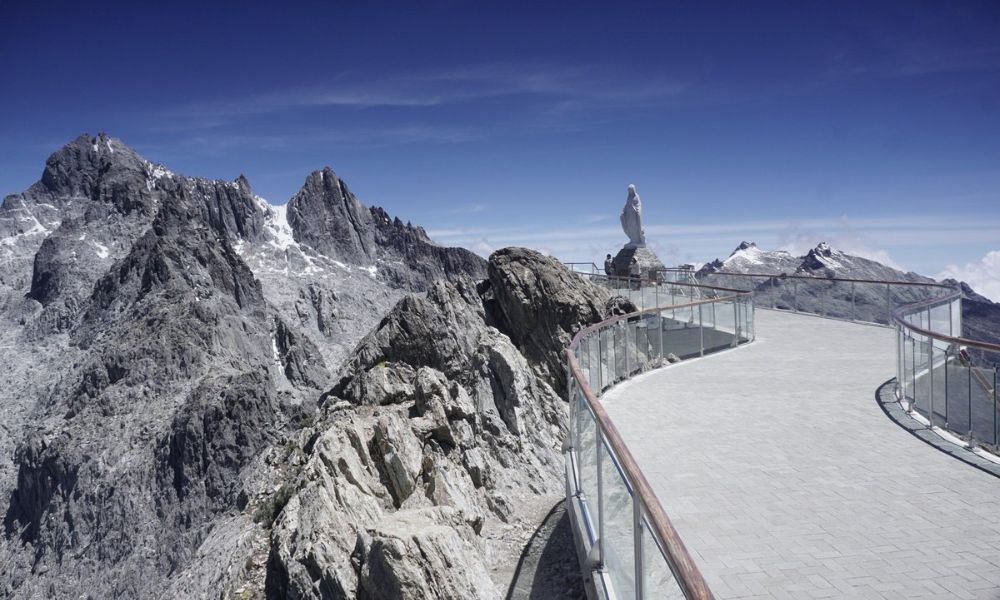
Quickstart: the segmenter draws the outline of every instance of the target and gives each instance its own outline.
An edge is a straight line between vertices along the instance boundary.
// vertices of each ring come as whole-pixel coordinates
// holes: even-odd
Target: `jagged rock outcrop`
[[[322,170],[311,173],[298,193],[289,201],[288,220],[297,242],[307,245],[326,255],[356,264],[364,264],[372,261],[375,253],[374,226],[369,212],[350,191],[345,183],[328,167]]]
[[[494,253],[489,260],[489,289],[486,293],[491,297],[491,316],[495,319],[497,328],[509,336],[516,346],[520,347],[541,377],[552,383],[558,392],[564,392],[564,378],[559,375],[565,369],[565,349],[581,324],[601,321],[609,295],[605,289],[591,284],[569,271],[554,259],[524,248],[505,248]]]
[[[620,316],[638,311],[640,309],[629,299],[619,295],[615,295],[608,300],[605,306],[605,316]]]
[[[435,279],[479,278],[485,274],[485,261],[471,252],[461,248],[446,248],[435,245],[423,229],[392,217],[379,207],[366,208],[347,187],[346,183],[328,167],[309,175],[304,185],[288,204],[288,221],[296,241],[334,259],[361,265],[375,265],[382,276],[399,288],[423,290]]]
[[[424,296],[406,296],[357,347],[342,370],[339,382],[323,397],[323,412],[307,462],[293,484],[297,492],[274,525],[268,588],[273,597],[306,598],[498,598],[497,580],[484,556],[496,555],[503,543],[487,535],[498,528],[524,527],[523,507],[540,494],[556,498],[562,492],[560,447],[566,425],[566,403],[555,390],[565,387],[563,370],[549,368],[574,330],[601,319],[607,293],[572,273],[556,261],[529,250],[505,249],[490,256],[490,282],[436,282]]]

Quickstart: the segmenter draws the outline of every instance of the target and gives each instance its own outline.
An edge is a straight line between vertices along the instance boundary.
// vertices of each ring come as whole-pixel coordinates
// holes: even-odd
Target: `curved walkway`
[[[718,598],[1000,598],[1000,479],[957,460],[919,440],[887,418],[875,402],[875,390],[895,373],[895,336],[890,329],[765,310],[756,311],[756,342],[735,350],[653,371],[617,386],[601,399]]]

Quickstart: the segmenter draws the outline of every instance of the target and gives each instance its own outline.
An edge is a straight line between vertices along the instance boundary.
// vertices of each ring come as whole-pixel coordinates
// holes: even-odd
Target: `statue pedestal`
[[[613,274],[617,276],[626,277],[630,275],[629,270],[632,258],[635,257],[639,265],[641,276],[645,278],[653,278],[657,277],[657,271],[666,267],[652,250],[646,247],[629,247],[630,244],[622,248],[613,259]]]

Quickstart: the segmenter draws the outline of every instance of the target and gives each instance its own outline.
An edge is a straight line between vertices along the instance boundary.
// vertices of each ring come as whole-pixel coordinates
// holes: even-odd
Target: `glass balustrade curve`
[[[950,440],[975,452],[985,451],[1000,457],[1000,410],[997,388],[997,366],[1000,361],[1000,345],[963,337],[962,292],[951,285],[930,282],[893,281],[745,273],[715,272],[702,275],[699,280],[707,285],[725,285],[752,290],[756,307],[810,314],[862,323],[893,327],[896,332],[896,399],[912,417]]]
[[[750,291],[698,283],[682,275],[669,279],[619,278],[577,270],[580,275],[610,290],[616,314],[577,333],[567,351],[568,386],[571,412],[567,449],[567,498],[579,513],[581,525],[573,528],[591,561],[597,593],[606,598],[641,600],[655,598],[711,599],[712,593],[600,401],[601,395],[614,385],[642,373],[674,362],[730,349],[753,340],[754,299]]]

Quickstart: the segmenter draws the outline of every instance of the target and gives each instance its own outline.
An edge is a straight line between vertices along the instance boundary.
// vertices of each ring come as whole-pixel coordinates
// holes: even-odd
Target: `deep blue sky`
[[[178,172],[221,178],[246,174],[257,192],[276,204],[286,202],[312,170],[330,164],[366,204],[377,204],[428,229],[438,240],[482,251],[512,243],[547,249],[566,260],[596,258],[626,242],[616,222],[628,183],[635,183],[643,199],[648,236],[667,261],[702,261],[726,254],[742,239],[800,250],[823,240],[935,276],[949,264],[975,263],[1000,245],[1000,4],[993,2],[666,3],[296,2],[292,9],[251,2],[155,3],[59,3],[0,0],[0,195],[24,189],[38,178],[47,154],[81,133],[105,131]]]

